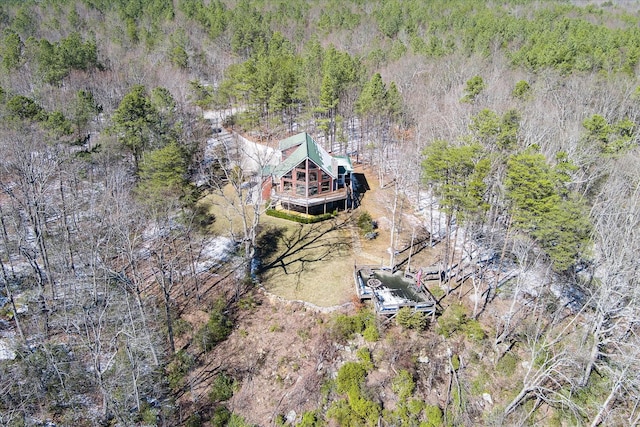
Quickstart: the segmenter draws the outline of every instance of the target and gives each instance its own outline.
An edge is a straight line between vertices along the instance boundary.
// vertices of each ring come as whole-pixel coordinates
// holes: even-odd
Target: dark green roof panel
[[[336,174],[332,167],[332,157],[321,147],[317,144],[309,134],[303,132],[280,141],[279,145],[279,149],[283,151],[293,147],[298,147],[281,163],[273,170],[274,175],[280,178],[289,171],[295,167],[301,162],[307,158],[314,162],[316,165],[335,178]]]

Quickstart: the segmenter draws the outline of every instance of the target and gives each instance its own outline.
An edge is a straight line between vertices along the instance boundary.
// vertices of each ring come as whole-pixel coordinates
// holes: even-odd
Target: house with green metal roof
[[[266,197],[271,200],[272,205],[286,209],[311,214],[319,214],[352,207],[353,195],[352,178],[353,168],[350,158],[346,156],[333,156],[316,143],[308,133],[304,132],[285,139],[279,142],[279,148],[282,158],[279,163],[265,172],[270,178],[270,183]]]

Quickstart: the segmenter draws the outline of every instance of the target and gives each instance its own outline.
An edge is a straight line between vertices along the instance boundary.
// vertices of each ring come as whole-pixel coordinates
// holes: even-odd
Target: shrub
[[[357,334],[358,333],[362,333],[366,328],[371,326],[375,326],[375,315],[372,311],[368,310],[361,310],[354,316],[353,316]]]
[[[372,426],[377,425],[381,410],[380,406],[376,403],[360,396],[354,399],[346,400],[339,400],[333,403],[327,412],[327,417],[335,420],[337,425],[344,426]]]
[[[236,385],[235,380],[230,376],[224,373],[220,373],[214,378],[211,390],[209,394],[209,398],[213,403],[217,403],[225,401],[230,399],[233,395]]]
[[[187,420],[185,424],[186,427],[201,427],[203,423],[201,416],[197,413],[193,413]]]
[[[478,343],[482,341],[486,335],[481,325],[477,320],[471,319],[468,317],[464,308],[461,304],[453,304],[438,320],[437,332],[447,338],[458,332],[465,334],[469,339]]]
[[[238,307],[243,310],[252,311],[257,307],[258,303],[254,297],[253,295],[250,295],[240,299],[238,302]]]
[[[304,341],[310,339],[311,335],[310,330],[307,328],[303,328],[305,329],[300,329],[297,331],[297,335]]]
[[[380,338],[380,334],[376,325],[375,322],[370,322],[362,333],[364,339],[368,342],[377,342]]]
[[[393,392],[397,395],[399,400],[402,402],[406,401],[413,393],[415,389],[415,382],[412,375],[406,370],[400,370],[397,376],[393,378],[392,383],[392,388]]]
[[[364,211],[358,216],[357,221],[357,225],[363,234],[371,233],[374,230],[372,218],[370,214],[368,212]]]
[[[194,359],[192,355],[181,349],[174,356],[174,360],[167,366],[167,374],[169,385],[172,389],[179,387],[184,377],[191,369],[194,365]]]
[[[247,422],[240,416],[234,413],[232,413],[227,424],[225,425],[228,427],[252,427],[252,425]]]
[[[447,338],[451,336],[456,332],[460,330],[467,318],[463,305],[455,304],[449,307],[438,320],[437,333]]]
[[[218,299],[211,311],[209,321],[199,330],[194,339],[196,340],[202,351],[206,352],[211,350],[218,343],[224,340],[230,335],[232,328],[232,323],[225,313],[226,304],[223,299]]]
[[[211,419],[211,425],[216,426],[222,426],[229,425],[231,414],[229,410],[223,405],[215,407],[213,415]]]
[[[284,327],[278,324],[271,324],[269,328],[269,332],[282,332],[284,329]]]
[[[415,416],[419,415],[422,410],[426,407],[426,405],[422,400],[418,399],[413,399],[408,403],[407,407],[409,411],[409,413]]]
[[[481,76],[476,75],[471,78],[466,82],[465,90],[465,96],[460,100],[463,102],[472,103],[481,92],[486,88],[486,84]]]
[[[192,325],[187,321],[181,318],[178,318],[174,320],[173,325],[173,330],[174,334],[176,337],[180,337],[189,332],[192,330]]]
[[[376,425],[378,421],[381,410],[380,406],[376,403],[361,396],[356,397],[358,398],[350,399],[349,403],[354,413],[362,420],[364,420],[364,423],[361,422],[355,425]]]
[[[460,366],[460,359],[458,355],[456,354],[454,354],[451,358],[451,365],[453,370],[455,371],[459,370]]]
[[[435,405],[431,405],[427,404],[424,409],[426,421],[421,423],[421,427],[439,427],[443,425],[443,415],[442,411],[439,407]]]
[[[486,336],[481,324],[477,320],[471,319],[467,319],[463,326],[463,331],[466,336],[471,340],[479,344]]]
[[[373,425],[377,422],[381,412],[380,406],[376,403],[366,398],[363,392],[363,387],[366,375],[366,370],[363,363],[355,362],[347,362],[339,369],[336,381],[336,388],[339,393],[347,394],[347,399],[338,400],[333,403],[327,412],[327,417],[335,419],[339,425]]]
[[[402,307],[398,312],[396,319],[396,323],[406,329],[412,329],[421,330],[426,328],[428,321],[427,317],[424,312],[419,312],[413,311],[408,307]]]
[[[356,354],[358,358],[362,363],[364,368],[368,371],[372,370],[373,368],[373,363],[371,354],[370,350],[366,347],[362,347],[357,350]]]
[[[339,314],[334,318],[330,327],[330,334],[333,340],[341,342],[347,341],[353,336],[356,331],[356,326],[353,317],[342,314]]]
[[[146,402],[142,402],[141,409],[140,408],[139,418],[143,425],[156,425],[157,421],[158,411],[157,409],[152,407]]]
[[[529,93],[531,88],[527,81],[523,80],[521,80],[516,83],[514,88],[512,92],[512,96],[513,96],[520,99],[526,99]]]
[[[487,391],[488,389],[487,385],[491,383],[491,379],[489,375],[483,367],[482,367],[476,376],[471,383],[471,394],[475,396],[479,396],[483,393]]]
[[[312,216],[304,216],[301,214],[297,214],[290,211],[283,211],[272,209],[266,210],[266,215],[273,217],[284,219],[305,224],[310,224],[323,221],[335,217],[337,213],[336,212],[318,215]]]
[[[306,411],[302,416],[301,422],[297,424],[297,427],[319,427],[324,424],[318,418],[316,411]]]
[[[10,118],[26,120],[28,119],[42,121],[47,119],[47,115],[43,108],[30,98],[20,95],[16,95],[9,100],[6,104],[6,109]]]
[[[366,341],[376,341],[379,339],[379,335],[375,320],[375,315],[369,310],[362,310],[355,315],[351,316],[340,314],[335,317],[330,327],[330,334],[335,341],[344,342],[352,338],[355,333],[362,334]]]
[[[339,370],[336,380],[337,390],[340,393],[345,393],[350,395],[353,393],[359,395],[360,391],[360,387],[363,383],[366,375],[366,370],[363,364],[358,362],[346,362]]]
[[[507,377],[511,377],[515,373],[517,366],[518,360],[517,356],[511,353],[507,353],[500,359],[499,359],[496,365],[496,370],[500,373]]]

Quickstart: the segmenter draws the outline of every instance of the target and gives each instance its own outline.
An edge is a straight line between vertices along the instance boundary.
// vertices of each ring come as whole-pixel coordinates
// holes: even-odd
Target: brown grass
[[[262,283],[268,291],[290,300],[301,300],[325,307],[343,304],[349,301],[354,292],[353,271],[354,260],[351,251],[351,235],[347,224],[348,214],[341,214],[338,218],[314,224],[300,224],[277,218],[265,217],[263,224],[265,230],[279,230],[283,233],[277,242],[277,249],[263,261],[264,270],[262,276]],[[274,245],[274,241],[265,241],[264,245]]]
[[[336,219],[315,224],[305,225],[264,215],[260,219],[260,229],[263,237],[270,232],[280,233],[281,237],[262,242],[261,253],[268,255],[262,260],[264,268],[260,278],[265,289],[283,298],[291,300],[301,300],[323,307],[338,305],[348,302],[354,293],[353,274],[354,259],[351,250],[351,236],[346,223],[350,214],[343,213]],[[233,234],[237,239],[242,236],[242,225],[240,205],[231,188],[226,186],[223,194],[210,194],[201,202],[210,204],[209,211],[217,218],[211,227],[211,233],[223,235]],[[246,208],[247,218],[252,218],[251,207]]]

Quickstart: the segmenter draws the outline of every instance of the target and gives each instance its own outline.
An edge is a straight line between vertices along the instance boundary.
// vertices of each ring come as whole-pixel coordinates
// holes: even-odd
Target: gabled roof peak
[[[279,142],[279,150],[284,151],[296,147],[272,172],[279,178],[285,174],[307,158],[314,162],[319,167],[335,178],[337,177],[337,172],[332,165],[332,157],[319,145],[318,145],[308,133],[303,132],[287,138]]]
[[[282,151],[292,147],[297,146],[304,144],[311,144],[318,145],[309,134],[305,132],[302,132],[284,139],[279,142],[279,149]]]

